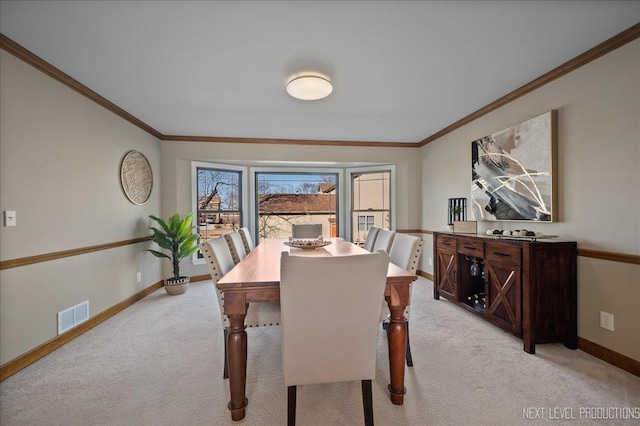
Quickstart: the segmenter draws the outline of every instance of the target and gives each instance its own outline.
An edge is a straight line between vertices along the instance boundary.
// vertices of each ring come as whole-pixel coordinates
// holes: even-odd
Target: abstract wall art
[[[551,222],[556,220],[556,132],[557,110],[551,110],[541,115],[472,142],[472,162],[471,209],[472,215],[476,220],[499,221],[526,221]]]

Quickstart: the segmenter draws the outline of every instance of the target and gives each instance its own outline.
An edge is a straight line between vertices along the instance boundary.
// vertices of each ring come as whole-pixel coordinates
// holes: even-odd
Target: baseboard
[[[578,336],[578,349],[579,349],[589,354],[639,377],[640,377],[640,361],[635,360],[619,353],[583,338]]]
[[[211,280],[211,275],[207,274],[205,275],[191,276],[190,278],[190,282],[197,282],[202,281]]]
[[[52,339],[24,354],[0,366],[0,382],[35,362],[99,324],[110,318],[119,312],[135,303],[163,286],[163,281],[160,281],[135,294],[121,302],[104,311],[75,328]],[[578,336],[578,348],[587,353],[639,377],[640,377],[640,362]],[[192,282],[204,281],[211,278],[207,275],[190,277]],[[423,271],[417,271],[417,274],[432,281],[434,276]]]
[[[429,280],[433,281],[433,275],[429,273],[425,272],[421,270],[418,270],[417,273],[417,275],[421,276]]]
[[[640,361],[635,360],[619,353],[578,336],[578,349],[583,351],[612,365],[622,369],[630,373],[640,377]],[[430,274],[420,270],[416,273],[432,281],[434,277]]]
[[[100,313],[74,328],[52,339],[16,358],[0,366],[0,381],[2,381],[47,355],[72,340],[121,311],[150,294],[159,289],[163,286],[163,280],[150,286]]]

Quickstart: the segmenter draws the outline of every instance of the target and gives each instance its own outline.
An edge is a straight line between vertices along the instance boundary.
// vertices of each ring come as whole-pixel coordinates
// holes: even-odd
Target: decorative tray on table
[[[491,229],[486,231],[487,235],[491,235],[497,239],[501,239],[524,240],[534,242],[538,239],[544,239],[557,238],[557,235],[545,235],[539,232],[535,232],[526,230],[517,230],[513,231],[503,230],[493,230]]]
[[[322,239],[289,239],[289,241],[285,241],[284,244],[290,247],[298,248],[303,249],[315,249],[321,247],[327,246],[327,245],[331,244],[331,241],[326,241]]]

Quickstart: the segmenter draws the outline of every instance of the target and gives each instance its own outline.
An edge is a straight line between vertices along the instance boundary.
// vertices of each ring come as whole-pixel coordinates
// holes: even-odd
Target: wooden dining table
[[[288,239],[265,239],[231,270],[217,282],[217,286],[224,294],[224,313],[229,319],[227,350],[230,395],[231,399],[228,405],[233,421],[243,420],[248,402],[246,395],[247,352],[248,348],[245,320],[247,312],[253,303],[280,301],[280,260],[282,252],[287,251],[292,255],[309,256],[343,256],[368,253],[362,248],[341,238],[331,238],[328,246],[308,250],[290,247],[284,244]],[[405,391],[404,380],[407,335],[404,311],[410,300],[410,283],[417,279],[417,276],[391,263],[388,268],[385,296],[390,312],[390,322],[387,329],[390,376],[390,383],[388,387],[392,404],[403,405]]]

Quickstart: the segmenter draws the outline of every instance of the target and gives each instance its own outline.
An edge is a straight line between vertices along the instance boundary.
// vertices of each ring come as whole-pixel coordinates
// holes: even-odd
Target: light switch
[[[9,227],[16,226],[16,211],[4,211],[4,221],[5,227]]]

